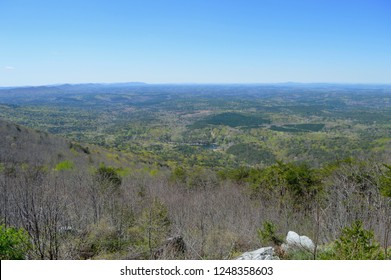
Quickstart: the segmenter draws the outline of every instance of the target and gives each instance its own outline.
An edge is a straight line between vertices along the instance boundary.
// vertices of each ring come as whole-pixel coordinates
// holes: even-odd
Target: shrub
[[[18,229],[11,227],[6,228],[4,225],[0,225],[0,260],[19,260],[24,259],[28,252],[31,247],[28,236],[27,232],[23,229]]]
[[[375,260],[384,259],[384,255],[381,249],[379,244],[375,241],[373,231],[366,230],[364,229],[361,221],[356,221],[349,227],[345,227],[342,232],[339,238],[335,242],[333,259],[346,260]]]
[[[381,175],[380,180],[380,192],[383,196],[387,197],[391,197],[391,166],[387,165],[383,165],[387,168],[383,175]]]
[[[271,243],[278,246],[282,244],[283,242],[283,238],[277,235],[276,231],[276,227],[275,224],[269,221],[265,221],[263,224],[263,228],[262,229],[258,229],[257,234],[258,232],[258,236],[262,244],[269,243]]]
[[[108,184],[106,183],[113,185],[114,187],[118,187],[121,185],[122,181],[122,179],[118,173],[118,170],[112,167],[107,167],[103,165],[101,165],[96,172],[97,177],[98,181],[103,182],[101,183]]]
[[[127,245],[125,241],[121,239],[120,233],[114,227],[110,225],[106,219],[101,219],[98,223],[93,225],[87,230],[86,234],[82,237],[80,246],[79,251],[79,256],[81,259],[90,258],[95,258],[99,259],[104,257],[109,259],[109,255],[114,253],[118,253],[125,249],[126,245]]]
[[[171,224],[168,213],[168,209],[164,203],[157,198],[154,198],[151,202],[151,204],[143,210],[139,218],[136,220],[134,225],[128,229],[127,234],[131,244],[132,250],[139,253],[138,255],[145,259],[154,258],[154,253],[165,241],[169,233]]]
[[[55,168],[56,171],[67,170],[72,170],[74,167],[74,163],[72,161],[66,160],[64,161],[63,161],[57,164]]]

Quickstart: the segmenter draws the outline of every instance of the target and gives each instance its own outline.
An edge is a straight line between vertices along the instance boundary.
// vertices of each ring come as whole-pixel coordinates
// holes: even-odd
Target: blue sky
[[[0,0],[0,86],[37,85],[59,83],[111,82],[140,81],[150,83],[264,83],[287,82],[391,83],[391,0],[350,1],[318,0],[253,0],[106,0]]]

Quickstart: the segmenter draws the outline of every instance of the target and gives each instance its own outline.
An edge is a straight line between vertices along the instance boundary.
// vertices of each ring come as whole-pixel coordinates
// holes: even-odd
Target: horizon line
[[[368,85],[387,86],[391,86],[391,82],[295,82],[291,81],[283,82],[168,82],[152,83],[133,81],[126,82],[95,82],[67,83],[68,82],[61,83],[45,84],[29,85],[19,85],[1,86],[0,84],[0,89],[11,88],[43,87],[69,86],[88,85],[108,85],[106,86],[115,85],[133,85],[137,86],[172,85],[230,85]]]

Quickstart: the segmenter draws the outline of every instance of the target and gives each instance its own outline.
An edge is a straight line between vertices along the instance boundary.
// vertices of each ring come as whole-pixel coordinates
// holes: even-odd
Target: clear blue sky
[[[391,1],[387,0],[311,0],[235,0],[46,0],[0,0],[0,86],[34,85],[60,83],[111,82],[140,81],[150,83],[233,83],[306,82],[391,83]]]

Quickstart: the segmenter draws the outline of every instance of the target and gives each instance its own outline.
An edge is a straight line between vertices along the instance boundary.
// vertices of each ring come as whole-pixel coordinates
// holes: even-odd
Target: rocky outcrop
[[[274,248],[272,247],[264,247],[254,251],[248,252],[246,252],[237,258],[235,259],[240,260],[279,260],[279,258],[275,255]]]
[[[291,253],[295,251],[304,251],[308,253],[313,253],[315,249],[315,246],[313,242],[309,237],[305,236],[301,236],[293,231],[289,231],[286,237],[285,242],[280,246],[276,246],[275,248],[271,247],[263,247],[259,249],[252,251],[244,253],[235,259],[240,260],[279,260],[281,256],[282,258],[286,257],[286,253]]]

